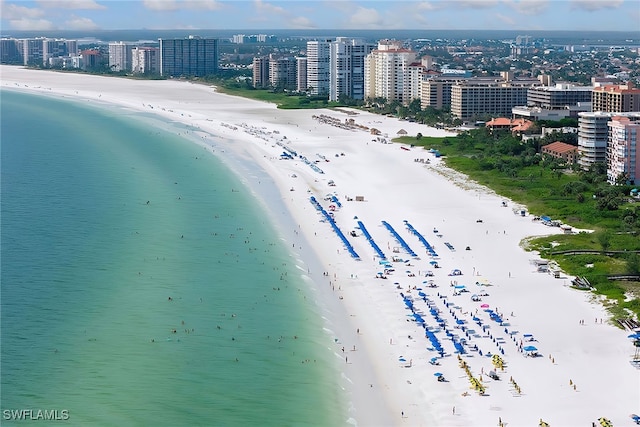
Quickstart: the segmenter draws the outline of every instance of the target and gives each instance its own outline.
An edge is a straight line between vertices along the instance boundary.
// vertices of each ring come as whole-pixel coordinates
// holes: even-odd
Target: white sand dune
[[[327,344],[334,349],[350,403],[348,423],[360,425],[461,426],[535,426],[541,419],[553,426],[590,426],[604,416],[615,425],[633,425],[629,414],[640,413],[640,370],[633,366],[634,347],[624,331],[610,324],[602,306],[591,294],[570,288],[571,277],[539,273],[531,262],[538,255],[523,250],[519,244],[524,237],[560,232],[512,212],[513,204],[486,189],[449,170],[427,150],[381,143],[363,127],[376,127],[389,141],[402,128],[410,135],[439,136],[447,133],[429,127],[362,112],[319,110],[279,110],[270,104],[224,95],[207,86],[177,81],[144,81],[39,71],[4,66],[0,68],[2,88],[33,91],[95,103],[108,103],[157,114],[194,127],[189,136],[244,174],[245,183],[270,210],[275,223],[292,243],[301,267],[309,271],[309,286],[326,314]],[[399,293],[414,299],[413,306],[442,345],[446,356],[440,358]],[[353,258],[337,234],[309,200],[313,195],[333,217],[360,259]],[[386,280],[375,276],[386,269],[356,223],[362,222],[395,271],[386,273]],[[343,123],[351,117],[359,127],[347,129],[315,120],[314,116],[327,115]],[[470,374],[486,387],[484,396],[473,389],[459,359],[466,363]],[[264,170],[280,191],[277,196],[267,195],[264,174],[244,172]],[[408,222],[434,247],[437,256],[431,256],[417,236],[408,231]],[[418,256],[411,256],[382,223],[386,221]],[[286,223],[277,208],[283,201],[295,223]],[[482,304],[500,313],[502,324],[490,319]],[[526,357],[521,347],[534,345],[540,357]],[[504,361],[504,370],[495,367],[489,354],[498,354]],[[465,353],[459,358],[454,344],[466,339]],[[286,149],[297,152],[293,159],[280,159]],[[443,328],[431,313],[427,302],[436,310]],[[494,369],[501,379],[490,379],[488,372]],[[329,195],[335,195],[339,203],[324,200]],[[437,371],[448,381],[437,382]],[[471,295],[486,294],[473,302]],[[439,366],[428,363],[436,356]],[[450,276],[455,268],[463,274]]]

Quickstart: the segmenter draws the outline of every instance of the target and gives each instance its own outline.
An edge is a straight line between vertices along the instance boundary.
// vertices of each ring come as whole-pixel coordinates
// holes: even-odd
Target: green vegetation
[[[216,85],[217,89],[222,93],[268,102],[276,104],[278,108],[287,109],[305,109],[328,108],[347,105],[342,102],[329,102],[327,96],[319,97],[311,97],[304,94],[293,92],[287,92],[281,89],[257,89],[253,87],[248,79],[241,75],[232,74],[227,72],[214,77],[202,79],[202,81]]]
[[[220,92],[252,99],[273,103],[282,109],[304,109],[327,108],[340,106],[344,104],[336,102],[328,102],[327,97],[315,98],[294,93],[282,92],[276,92],[264,89],[242,88],[230,88],[226,86],[217,86]]]
[[[528,208],[532,215],[545,215],[580,229],[594,230],[594,233],[562,234],[527,241],[527,248],[539,251],[544,258],[553,260],[568,274],[587,278],[597,293],[607,296],[612,314],[617,318],[628,317],[627,309],[640,318],[640,281],[609,280],[610,275],[637,275],[640,271],[640,256],[632,251],[640,251],[640,202],[629,197],[632,186],[607,184],[603,165],[597,165],[587,172],[576,167],[540,153],[540,141],[523,142],[508,133],[492,134],[485,128],[462,133],[456,137],[439,138],[410,136],[398,138],[396,142],[436,149],[443,155],[448,166],[466,174],[478,182]],[[589,254],[563,254],[562,251],[586,251],[597,251]]]

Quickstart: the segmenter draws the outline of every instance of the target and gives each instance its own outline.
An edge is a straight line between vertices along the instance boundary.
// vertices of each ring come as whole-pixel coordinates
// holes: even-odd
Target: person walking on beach
[[[455,406],[453,406],[452,413],[454,416],[455,414]]]

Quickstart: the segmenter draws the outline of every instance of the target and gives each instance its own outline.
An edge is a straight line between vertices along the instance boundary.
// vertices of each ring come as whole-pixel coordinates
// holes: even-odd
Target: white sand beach
[[[523,238],[562,231],[520,215],[514,204],[452,171],[427,150],[388,143],[403,128],[409,135],[444,136],[446,131],[355,110],[278,110],[274,105],[217,93],[213,87],[181,81],[148,81],[23,69],[0,65],[1,88],[79,100],[94,105],[107,103],[162,116],[167,120],[191,126],[187,136],[243,174],[243,180],[269,210],[274,206],[261,190],[263,175],[246,170],[264,170],[279,190],[279,195],[296,223],[283,223],[278,212],[271,212],[274,221],[290,244],[302,271],[308,271],[310,291],[326,314],[327,343],[335,353],[349,400],[349,418],[344,423],[361,426],[489,426],[537,426],[541,419],[552,426],[591,426],[604,416],[616,426],[633,425],[630,414],[640,414],[640,369],[632,364],[634,348],[626,332],[610,323],[606,311],[591,293],[570,288],[572,277],[538,272],[532,262],[538,256],[519,247]],[[359,258],[354,258],[329,222],[310,201],[313,196],[334,220]],[[385,266],[357,223],[361,221],[389,263]],[[395,230],[415,256],[399,243],[383,221]],[[409,228],[413,227],[433,248],[434,256]],[[485,389],[482,394],[471,386],[471,377]],[[491,354],[500,356],[502,368],[493,364]],[[333,118],[342,126],[330,125],[326,117]],[[436,349],[435,339],[440,343],[445,357]],[[371,135],[371,127],[380,130],[381,136]],[[436,339],[425,338],[425,327]],[[436,373],[442,374],[446,381],[437,381]],[[489,377],[494,370],[499,379]]]

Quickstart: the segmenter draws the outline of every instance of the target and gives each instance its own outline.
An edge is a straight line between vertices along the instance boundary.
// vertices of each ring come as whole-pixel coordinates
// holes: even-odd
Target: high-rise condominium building
[[[189,76],[190,77],[203,77],[215,74],[218,70],[218,39],[206,39],[194,36],[183,39],[159,39],[160,47],[160,74],[164,76],[171,77]]]
[[[622,85],[604,85],[593,88],[592,95],[592,111],[615,112],[629,112],[640,111],[640,88],[637,88],[630,82]]]
[[[413,51],[402,47],[402,43],[394,40],[383,40],[378,43],[378,47],[374,50],[366,57],[364,65],[365,75],[365,99],[383,98],[390,102],[397,101],[403,104],[408,104],[410,101],[411,87],[410,89],[409,67],[415,60],[417,54]]]
[[[640,113],[630,113],[624,116],[614,115],[608,123],[608,143],[606,152],[607,162],[607,179],[609,183],[614,184],[621,176],[625,178],[625,181],[633,185],[640,182]]]
[[[278,89],[295,90],[297,86],[297,74],[296,69],[297,63],[295,57],[278,57],[275,55],[271,55],[269,59],[269,80],[271,86]]]
[[[37,38],[33,39],[21,39],[23,60],[23,65],[43,65],[43,44],[44,38]]]
[[[581,168],[586,170],[596,163],[604,163],[606,160],[606,155],[608,140],[608,123],[614,115],[613,113],[603,112],[583,112],[579,114],[578,137],[578,151],[579,153],[578,162]]]
[[[12,64],[23,63],[22,55],[22,51],[19,47],[18,40],[13,38],[0,38],[0,63],[7,64]]]
[[[261,57],[255,57],[253,60],[253,86],[256,88],[265,88],[269,86],[269,57],[265,56]]]
[[[332,40],[328,39],[327,40],[307,41],[307,82],[309,94],[319,96],[329,95],[330,91],[330,60],[331,44]]]
[[[330,43],[329,90],[329,101],[337,101],[342,97],[364,100],[364,65],[365,57],[373,50],[374,45],[361,39],[354,39],[343,37],[339,37]]]
[[[109,54],[109,66],[110,70],[115,72],[126,71],[131,71],[132,67],[132,50],[135,45],[120,41],[118,42],[112,42],[108,44]]]
[[[296,57],[297,66],[296,64],[297,71],[296,84],[296,90],[299,92],[304,92],[308,89],[307,74],[307,57]]]
[[[159,49],[155,47],[136,47],[132,49],[132,72],[142,74],[159,74]]]
[[[42,53],[43,59],[43,64],[46,66],[50,65],[50,59],[55,58],[68,55],[67,45],[67,41],[63,39],[47,39],[49,38],[43,40],[43,49]]]
[[[65,40],[67,54],[70,56],[76,56],[79,54],[78,45],[78,41],[76,40]]]

